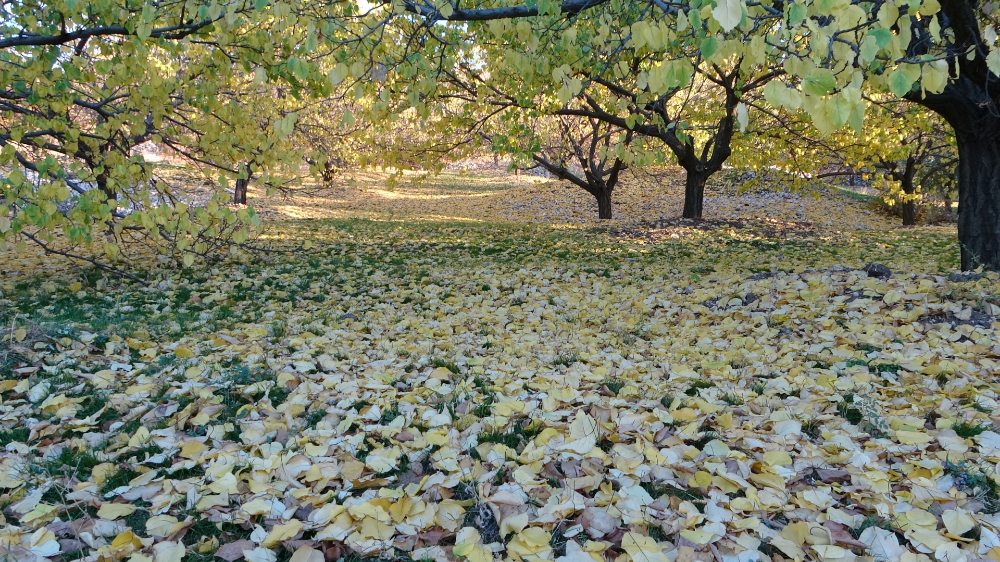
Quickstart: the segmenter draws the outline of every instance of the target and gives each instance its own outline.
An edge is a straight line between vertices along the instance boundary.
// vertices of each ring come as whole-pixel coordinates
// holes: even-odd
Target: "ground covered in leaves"
[[[530,222],[558,225],[597,226],[597,205],[594,197],[567,181],[554,181],[525,173],[516,175],[500,170],[472,174],[458,171],[446,171],[438,175],[410,171],[395,179],[386,173],[368,172],[344,173],[326,186],[308,184],[269,196],[253,189],[250,198],[259,213],[269,219],[368,218],[377,220],[468,221],[489,223]],[[870,196],[846,197],[850,194],[832,187],[819,186],[794,192],[788,189],[764,189],[756,182],[744,182],[736,171],[714,176],[706,188],[703,218],[715,221],[769,221],[829,232],[845,230],[889,229],[899,220],[889,219],[874,212],[863,201]],[[654,173],[626,171],[613,194],[613,225],[625,226],[679,216],[684,203],[684,174],[679,168],[665,168]]]
[[[370,557],[398,560],[556,560],[560,562],[970,561],[1000,558],[998,400],[1000,285],[996,274],[956,274],[954,230],[796,229],[794,215],[758,221],[728,218],[706,223],[654,219],[591,229],[549,224],[343,220],[285,222],[269,231],[267,241],[292,253],[253,256],[204,268],[141,271],[146,288],[69,267],[40,275],[27,258],[3,257],[0,362],[0,560],[329,562]],[[310,250],[295,249],[305,237],[317,241]]]

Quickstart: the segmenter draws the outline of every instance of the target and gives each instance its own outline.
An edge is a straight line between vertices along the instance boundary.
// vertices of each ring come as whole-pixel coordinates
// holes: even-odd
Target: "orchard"
[[[0,561],[174,562],[549,561],[564,562],[1000,562],[1000,3],[969,0],[645,0],[318,0],[11,0],[0,3]]]

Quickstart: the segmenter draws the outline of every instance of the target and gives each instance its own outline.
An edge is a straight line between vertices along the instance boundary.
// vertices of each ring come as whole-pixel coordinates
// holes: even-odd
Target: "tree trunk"
[[[685,196],[685,200],[682,217],[690,219],[702,219],[702,214],[705,185],[709,174],[704,171],[688,169],[686,175]]]
[[[904,226],[911,226],[916,225],[916,204],[915,200],[907,200],[902,203],[902,217]]]
[[[913,183],[912,173],[909,173],[913,166],[908,163],[907,172],[905,176],[901,179],[900,185],[904,195],[904,200],[902,204],[902,217],[904,226],[912,226],[916,225],[916,201],[913,197],[915,191],[915,187]]]
[[[250,180],[243,178],[237,178],[234,193],[234,204],[238,204],[245,205],[247,202],[247,185]]]
[[[1000,270],[1000,118],[992,117],[990,124],[983,124],[979,131],[955,131],[960,156],[958,165],[959,195],[958,235],[961,248],[961,265],[963,270],[973,270],[981,265],[990,270]]]
[[[234,204],[245,205],[247,204],[247,190],[250,179],[250,171],[248,165],[245,164],[240,166],[241,170],[246,172],[246,178],[237,177],[234,192]]]
[[[612,201],[611,197],[612,193],[610,190],[599,190],[594,195],[598,204],[598,213],[599,219],[613,219],[613,214]]]
[[[997,101],[989,97],[982,85],[973,82],[964,71],[959,79],[949,83],[943,92],[912,100],[941,115],[954,129],[959,154],[958,173],[958,235],[961,253],[961,269],[971,270],[981,266],[989,270],[1000,271],[1000,116],[996,115]]]

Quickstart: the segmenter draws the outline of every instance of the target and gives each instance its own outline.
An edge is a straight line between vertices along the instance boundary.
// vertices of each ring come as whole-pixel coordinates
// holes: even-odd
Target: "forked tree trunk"
[[[694,219],[702,219],[704,193],[705,187],[709,174],[703,170],[693,169],[688,169],[686,174],[685,199],[682,215],[683,218]]]

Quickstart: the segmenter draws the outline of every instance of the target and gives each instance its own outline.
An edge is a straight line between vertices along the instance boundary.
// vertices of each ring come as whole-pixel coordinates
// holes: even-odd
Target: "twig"
[[[135,276],[91,258],[55,249],[49,246],[30,233],[26,232],[19,233],[33,241],[44,250],[46,255],[53,254],[83,261],[91,264],[99,269],[131,280],[141,284],[144,286],[148,286],[147,282]]]

